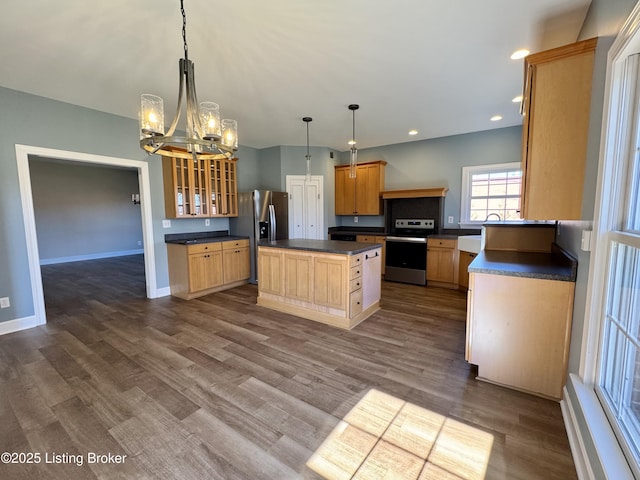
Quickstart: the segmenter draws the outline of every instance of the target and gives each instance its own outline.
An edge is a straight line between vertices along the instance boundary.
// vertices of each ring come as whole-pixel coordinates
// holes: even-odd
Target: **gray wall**
[[[75,162],[71,164],[42,159],[30,159],[29,163],[40,263],[60,263],[71,257],[111,256],[142,249],[141,205],[134,205],[131,200],[131,193],[139,193],[137,169],[117,169]]]
[[[166,248],[163,234],[170,233],[228,229],[228,219],[212,219],[210,227],[205,227],[203,219],[173,219],[171,228],[163,229],[164,209],[161,162],[158,157],[149,157],[139,147],[138,125],[136,120],[117,116],[0,87],[0,111],[4,112],[0,117],[0,167],[3,173],[0,177],[0,296],[10,296],[12,307],[0,310],[0,322],[27,317],[35,314],[31,294],[31,286],[18,179],[15,144],[19,144],[143,161],[149,163],[157,288],[169,287]],[[238,184],[240,188],[250,188],[259,179],[258,152],[254,149],[241,146],[238,152]]]

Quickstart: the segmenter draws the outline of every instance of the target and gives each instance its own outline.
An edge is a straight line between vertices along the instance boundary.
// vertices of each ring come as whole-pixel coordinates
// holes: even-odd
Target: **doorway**
[[[142,222],[142,243],[144,254],[145,288],[147,298],[155,298],[161,296],[158,291],[156,281],[153,229],[151,206],[149,166],[147,162],[120,158],[22,145],[16,145],[16,155],[28,260],[34,311],[34,315],[21,320],[17,324],[5,325],[2,333],[7,333],[28,328],[46,323],[46,317],[42,277],[40,267],[40,258],[38,249],[29,160],[30,156],[63,160],[71,162],[80,162],[98,164],[117,167],[132,168],[137,169],[140,192],[140,202]]]

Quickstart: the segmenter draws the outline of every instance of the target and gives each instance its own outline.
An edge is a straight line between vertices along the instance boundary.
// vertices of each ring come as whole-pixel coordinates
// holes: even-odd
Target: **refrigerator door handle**
[[[275,208],[273,204],[268,205],[269,211],[269,218],[270,220],[268,240],[272,242],[276,240],[276,234],[277,228],[276,221]]]

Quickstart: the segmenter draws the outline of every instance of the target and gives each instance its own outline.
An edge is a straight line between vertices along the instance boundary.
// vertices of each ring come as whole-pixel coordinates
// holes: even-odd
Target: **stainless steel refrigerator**
[[[249,192],[238,193],[238,218],[229,218],[229,230],[232,235],[250,236],[251,275],[250,282],[257,283],[257,245],[259,241],[272,241],[284,239],[288,239],[288,194],[284,192],[277,192],[266,190],[256,190]]]

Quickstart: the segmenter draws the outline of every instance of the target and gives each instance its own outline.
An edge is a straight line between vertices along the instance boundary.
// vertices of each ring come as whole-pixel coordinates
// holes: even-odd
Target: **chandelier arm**
[[[179,64],[180,75],[179,84],[179,93],[176,111],[176,113],[171,125],[166,135],[167,136],[173,135],[177,126],[181,113],[183,94],[184,87],[185,67],[185,59],[180,59]]]
[[[187,61],[187,77],[186,81],[187,101],[187,107],[188,125],[190,125],[192,131],[189,134],[201,139],[205,136],[202,133],[202,128],[199,115],[199,106],[197,98],[195,83],[194,65],[192,61]]]

